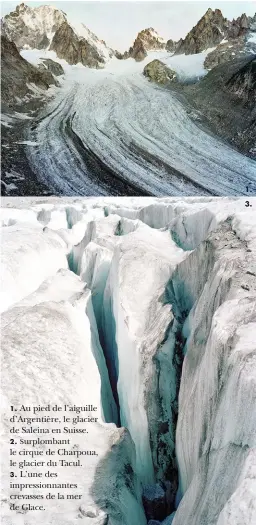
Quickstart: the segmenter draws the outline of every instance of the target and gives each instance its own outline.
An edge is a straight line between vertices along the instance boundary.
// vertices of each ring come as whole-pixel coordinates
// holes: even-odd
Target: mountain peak
[[[24,4],[26,3],[22,3],[16,6],[16,12],[20,12],[25,10],[29,7],[26,5]]]
[[[2,26],[3,34],[10,40],[14,42],[19,49],[23,48],[40,49],[50,49],[55,51],[58,57],[64,59],[71,64],[81,63],[90,67],[103,67],[103,64],[113,55],[113,51],[107,47],[105,43],[97,38],[84,24],[80,23],[74,25],[70,24],[65,13],[50,5],[43,5],[33,8],[22,3],[16,7],[16,10],[5,16],[2,22]]]
[[[41,49],[49,46],[54,33],[66,18],[63,12],[52,6],[44,5],[37,7],[31,7],[23,3],[17,6],[15,11],[11,12],[2,19],[2,26],[3,34],[10,40],[14,42],[19,49],[25,47]]]
[[[153,41],[155,41],[155,45],[159,42],[160,44],[165,42],[164,40],[157,32],[153,27],[148,27],[150,28],[146,28],[140,31],[137,36],[136,39],[141,39],[145,44],[145,45],[150,47],[153,43]]]
[[[199,21],[186,36],[185,39],[180,41],[176,49],[176,54],[196,54],[208,49],[213,48],[228,41],[231,43],[238,39],[242,46],[245,36],[249,29],[253,19],[251,19],[244,13],[235,20],[229,21],[223,15],[220,9],[213,10],[209,8]]]
[[[165,40],[161,37],[153,27],[152,27],[141,30],[138,34],[134,42],[127,55],[133,58],[137,61],[141,61],[147,56],[147,52],[153,50],[157,50],[164,49],[166,44]]]
[[[177,54],[196,54],[217,45],[224,39],[227,27],[227,19],[224,18],[220,9],[212,10],[210,7],[187,35],[184,40],[182,38],[176,51]]]

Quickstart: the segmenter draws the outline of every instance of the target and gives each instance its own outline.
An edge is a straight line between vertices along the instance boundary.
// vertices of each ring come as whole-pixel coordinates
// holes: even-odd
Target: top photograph
[[[84,1],[26,2],[3,1],[1,8],[1,180],[1,194],[8,197],[23,196],[184,196],[256,196],[256,23],[255,2],[156,1],[88,2]]]

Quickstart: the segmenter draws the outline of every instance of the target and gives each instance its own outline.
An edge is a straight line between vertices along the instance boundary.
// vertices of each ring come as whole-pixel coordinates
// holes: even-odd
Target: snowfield
[[[172,56],[165,51],[152,52],[139,64],[132,59],[120,60],[112,58],[102,70],[92,70],[81,65],[69,66],[64,60],[58,60],[54,52],[33,50],[22,50],[21,55],[32,63],[37,64],[41,58],[51,58],[61,63],[65,71],[60,88],[50,88],[49,95],[55,94],[43,113],[33,125],[27,140],[40,144],[38,148],[27,147],[27,155],[32,168],[39,180],[46,184],[49,190],[60,195],[153,195],[157,196],[168,195],[245,195],[248,183],[255,184],[256,173],[255,162],[239,153],[217,138],[205,131],[202,126],[190,118],[191,111],[170,91],[149,82],[142,74],[146,64],[157,57],[176,71],[180,80],[189,80],[201,77],[206,73],[203,67],[204,60],[210,49],[197,55],[185,56]]]
[[[85,457],[77,475],[77,468],[65,468],[65,482],[78,483],[82,501],[48,501],[47,510],[36,513],[36,524],[72,525],[76,522],[93,525],[147,525],[148,508],[142,504],[142,495],[154,501],[154,493],[163,494],[164,525],[254,525],[256,517],[256,418],[255,407],[256,385],[256,237],[255,216],[256,198],[250,198],[251,207],[246,207],[244,199],[183,198],[72,198],[4,198],[1,211],[2,235],[2,403],[4,418],[2,484],[4,494],[2,516],[6,525],[35,524],[35,514],[31,511],[24,514],[9,510],[9,429],[10,405],[54,403],[84,405],[90,402],[98,407],[98,421],[91,424],[89,435],[74,437],[72,443],[78,450],[95,449],[98,455]],[[63,481],[64,471],[57,467],[58,478]]]

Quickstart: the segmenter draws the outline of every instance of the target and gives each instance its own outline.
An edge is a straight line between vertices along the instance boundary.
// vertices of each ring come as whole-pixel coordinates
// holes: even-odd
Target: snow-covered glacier
[[[99,407],[99,421],[92,426],[89,438],[75,438],[78,448],[97,447],[98,459],[87,459],[79,474],[82,502],[52,502],[45,512],[37,514],[37,523],[73,524],[76,520],[97,525],[156,525],[160,523],[178,525],[253,525],[256,517],[255,497],[256,493],[256,415],[255,410],[256,388],[256,238],[255,213],[256,199],[250,199],[251,206],[246,207],[244,199],[184,198],[143,198],[3,199],[2,218],[4,276],[2,317],[3,407],[7,418],[10,404],[48,403],[50,397],[57,403],[87,404],[88,400]],[[20,524],[20,514],[9,511],[8,464],[3,460],[4,518],[7,525]],[[26,512],[23,524],[32,525],[35,515]],[[8,451],[8,422],[5,422],[4,450]],[[77,476],[75,469],[71,469],[68,480],[71,484]]]

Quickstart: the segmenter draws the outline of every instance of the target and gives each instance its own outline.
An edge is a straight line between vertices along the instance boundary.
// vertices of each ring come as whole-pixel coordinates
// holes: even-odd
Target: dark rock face
[[[104,66],[104,59],[98,52],[96,48],[83,38],[79,38],[70,25],[65,21],[56,32],[52,40],[50,49],[56,52],[58,58],[64,59],[70,64],[74,64],[81,63],[85,66],[93,68],[99,68]]]
[[[147,52],[141,40],[140,39],[136,39],[134,43],[133,47],[130,48],[128,53],[129,57],[130,57],[134,58],[137,62],[144,60],[144,58],[147,56]]]
[[[2,102],[10,107],[14,106],[16,102],[15,97],[22,98],[29,93],[29,89],[27,85],[32,83],[42,89],[47,90],[50,85],[58,85],[57,82],[49,71],[45,70],[43,71],[34,66],[29,63],[20,55],[18,50],[14,43],[9,41],[6,37],[1,36],[1,59],[2,81],[1,90]]]
[[[158,484],[154,485],[145,486],[143,490],[143,494],[142,498],[146,516],[148,520],[155,520],[159,520],[160,522],[165,518],[166,514],[166,505],[165,492],[163,488]]]
[[[42,39],[43,40],[39,41],[38,40],[37,49],[46,49],[48,48],[50,44],[50,40],[48,39],[47,35],[43,35]]]
[[[176,51],[176,54],[195,54],[220,43],[223,39],[228,26],[228,21],[223,16],[219,8],[214,11],[209,8],[205,14],[187,35],[185,39],[181,41]]]
[[[61,64],[51,59],[42,59],[42,64],[39,65],[39,69],[42,70],[46,70],[50,71],[53,75],[58,76],[62,75],[64,74],[64,70]]]
[[[53,34],[65,20],[65,16],[63,12],[50,6],[42,6],[35,8],[31,8],[23,3],[16,7],[16,10],[5,16],[2,21],[2,34],[15,43],[18,49],[28,46],[32,48],[43,49],[49,47],[50,41],[47,35]]]
[[[124,55],[120,52],[118,50],[114,50],[113,52],[115,57],[120,60],[122,60],[124,57]]]
[[[168,67],[164,63],[159,60],[156,59],[146,65],[143,71],[144,76],[145,76],[151,81],[155,82],[159,84],[166,84],[172,82],[176,80],[176,72]]]
[[[241,58],[237,58],[214,67],[201,81],[192,86],[184,86],[183,91],[188,97],[188,98],[202,114],[206,116],[208,120],[213,126],[216,133],[229,141],[242,152],[254,154],[256,138],[256,105],[255,68],[255,56],[247,57]]]
[[[223,63],[240,58],[243,58],[254,53],[256,54],[256,15],[252,18],[245,17],[247,15],[243,15],[236,21],[231,22],[228,32],[228,40],[224,43],[220,43],[212,52],[208,54],[203,65],[207,69],[211,69]],[[255,42],[250,38],[255,34]]]
[[[177,42],[176,42],[171,39],[169,39],[166,44],[166,50],[172,53],[174,53],[175,50],[177,46]]]
[[[226,90],[233,94],[237,97],[242,100],[247,104],[249,104],[252,108],[256,102],[256,59],[255,57],[250,60],[247,63],[231,76],[231,77],[226,83]],[[255,141],[256,139],[256,128],[255,130]]]
[[[237,39],[232,42],[232,45],[228,42],[218,45],[215,50],[208,54],[204,62],[204,67],[209,70],[219,65],[231,60],[235,59],[239,56],[244,55],[245,51],[244,44],[241,40]]]
[[[251,19],[244,14],[231,22],[224,18],[219,8],[214,11],[209,8],[205,14],[187,35],[185,39],[180,41],[178,45],[177,44],[176,54],[195,54],[212,47],[216,46],[226,39],[229,40],[240,38],[246,34],[250,26]]]

